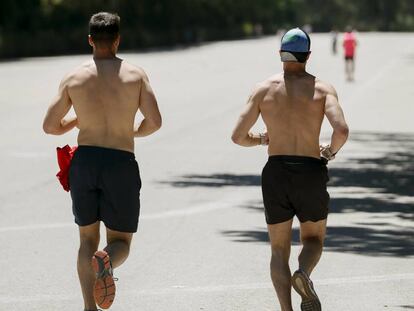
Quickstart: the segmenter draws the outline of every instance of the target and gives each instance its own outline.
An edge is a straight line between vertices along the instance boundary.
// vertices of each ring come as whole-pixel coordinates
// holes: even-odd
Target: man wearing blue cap
[[[236,144],[247,147],[261,145],[268,145],[269,159],[262,172],[262,192],[272,251],[271,264],[271,276],[281,307],[282,311],[292,311],[291,292],[292,285],[302,298],[301,309],[307,311],[321,310],[321,304],[309,277],[319,260],[321,255],[325,236],[328,211],[329,195],[327,191],[328,174],[326,165],[328,161],[334,159],[335,155],[346,142],[348,135],[348,128],[334,88],[306,72],[306,63],[310,55],[311,42],[308,34],[299,28],[289,30],[282,38],[280,54],[284,72],[273,76],[256,86],[233,132],[232,139]],[[299,268],[292,277],[289,264],[293,218],[296,214],[300,222],[300,236],[303,247],[299,256]],[[321,148],[319,142],[319,136],[324,115],[328,118],[333,130],[330,144]],[[256,134],[249,132],[261,114],[267,128],[268,133]]]

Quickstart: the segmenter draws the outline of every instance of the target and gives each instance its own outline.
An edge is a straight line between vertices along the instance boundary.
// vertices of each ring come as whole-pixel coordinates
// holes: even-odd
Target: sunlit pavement
[[[137,141],[136,150],[144,185],[142,191],[142,216],[129,261],[116,271],[118,291],[112,310],[172,311],[221,310],[237,311],[279,310],[267,271],[270,252],[261,201],[260,174],[266,159],[266,150],[261,147],[246,149],[233,145],[230,139],[231,130],[254,84],[282,69],[277,56],[278,40],[275,36],[261,39],[214,43],[182,50],[147,53],[128,53],[121,56],[146,70],[157,94],[164,119],[163,129],[156,135]],[[414,34],[359,34],[356,80],[353,84],[345,82],[342,55],[331,56],[329,34],[314,34],[309,71],[336,86],[351,129],[350,141],[330,166],[331,211],[325,252],[312,277],[325,310],[349,311],[405,310],[414,308],[414,254],[413,237],[414,143],[413,100]],[[63,74],[90,56],[28,59],[0,63],[0,127],[2,151],[0,157],[0,242],[2,246],[0,288],[0,310],[82,310],[82,300],[76,274],[77,229],[73,222],[70,197],[59,187],[56,177],[55,146],[76,143],[76,132],[60,137],[45,136],[41,130],[42,118]],[[295,222],[292,252],[292,269],[296,268],[296,259],[299,249],[298,230]],[[329,127],[325,123],[321,141],[329,140]],[[299,298],[293,293],[295,310],[299,310]]]

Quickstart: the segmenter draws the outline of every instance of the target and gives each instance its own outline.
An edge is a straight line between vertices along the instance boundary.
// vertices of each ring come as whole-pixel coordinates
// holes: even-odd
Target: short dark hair
[[[308,57],[310,54],[310,52],[288,52],[292,54],[293,54],[299,63],[304,63],[306,62]]]
[[[117,38],[119,34],[120,30],[120,17],[116,14],[105,12],[100,12],[95,14],[90,18],[89,25],[89,34],[94,42],[98,44],[106,44],[104,45],[112,44]]]

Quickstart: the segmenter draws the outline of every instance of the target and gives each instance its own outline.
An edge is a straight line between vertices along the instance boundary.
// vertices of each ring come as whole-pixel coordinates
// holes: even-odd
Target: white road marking
[[[54,154],[45,152],[41,152],[25,151],[13,151],[5,153],[5,155],[10,157],[22,159],[32,159],[49,158],[53,158]]]
[[[154,220],[167,218],[188,216],[196,214],[205,213],[210,212],[216,210],[223,209],[240,206],[241,204],[245,204],[246,200],[238,196],[237,200],[229,200],[226,198],[219,202],[211,202],[192,207],[181,209],[177,209],[163,212],[144,215],[140,216],[140,221],[150,220]],[[35,224],[16,226],[12,226],[0,228],[0,233],[37,230],[57,229],[74,228],[76,227],[76,224],[72,222],[68,223],[42,224]]]
[[[219,202],[211,202],[199,205],[195,207],[175,210],[153,214],[143,215],[141,219],[146,220],[150,220],[157,219],[174,217],[181,216],[188,216],[190,215],[204,213],[220,209],[224,209],[238,206],[246,202],[246,199],[238,199],[238,200]]]
[[[40,230],[49,229],[53,229],[66,228],[73,227],[76,225],[73,223],[56,223],[54,224],[41,224],[31,225],[13,226],[0,228],[0,233],[10,232],[23,231]]]
[[[196,214],[211,212],[211,211],[236,207],[243,205],[250,200],[243,197],[234,198],[232,194],[220,201],[210,202],[187,208],[171,210],[157,213],[147,214],[140,216],[140,221],[161,219],[177,217],[190,216]],[[404,196],[396,197],[387,193],[375,193],[380,189],[370,189],[359,187],[330,187],[329,190],[331,194],[336,198],[340,198],[344,197],[349,198],[358,198],[362,197],[367,198],[379,198],[385,201],[408,204],[414,202],[412,197]],[[72,222],[66,223],[44,224],[32,224],[17,226],[12,226],[0,228],[0,233],[37,230],[75,228],[76,224]]]
[[[151,295],[159,296],[166,295],[175,295],[178,293],[207,293],[233,291],[256,290],[262,290],[273,289],[271,282],[261,282],[259,283],[230,284],[203,286],[192,286],[178,285],[166,288],[141,290],[131,290],[122,292],[122,296],[126,297],[131,296],[135,297],[138,295],[146,296]],[[407,273],[405,274],[398,274],[371,276],[351,277],[344,277],[324,279],[317,279],[313,281],[318,286],[356,284],[361,284],[387,282],[396,282],[404,280],[409,281],[414,281],[414,273]],[[21,296],[0,296],[0,303],[5,304],[34,302],[51,301],[66,301],[79,299],[79,295],[59,294],[37,294],[39,295]]]
[[[131,290],[124,293],[127,295],[155,295],[174,294],[179,291],[188,292],[219,292],[233,290],[237,291],[240,290],[250,290],[273,289],[271,282],[263,282],[261,283],[229,284],[225,285],[200,286],[190,287],[182,285],[174,286],[175,287],[156,290],[141,290],[135,291]],[[402,274],[384,275],[374,276],[352,277],[333,278],[325,279],[315,279],[313,282],[319,286],[353,284],[360,284],[395,281],[408,280],[414,280],[414,273]]]

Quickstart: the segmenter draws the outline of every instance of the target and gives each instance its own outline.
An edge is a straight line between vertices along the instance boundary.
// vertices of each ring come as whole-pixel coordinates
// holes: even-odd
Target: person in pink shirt
[[[345,55],[345,70],[347,81],[353,81],[354,79],[355,65],[355,52],[357,44],[356,36],[355,35],[351,27],[349,26],[348,26],[344,35],[343,42],[343,46]]]

